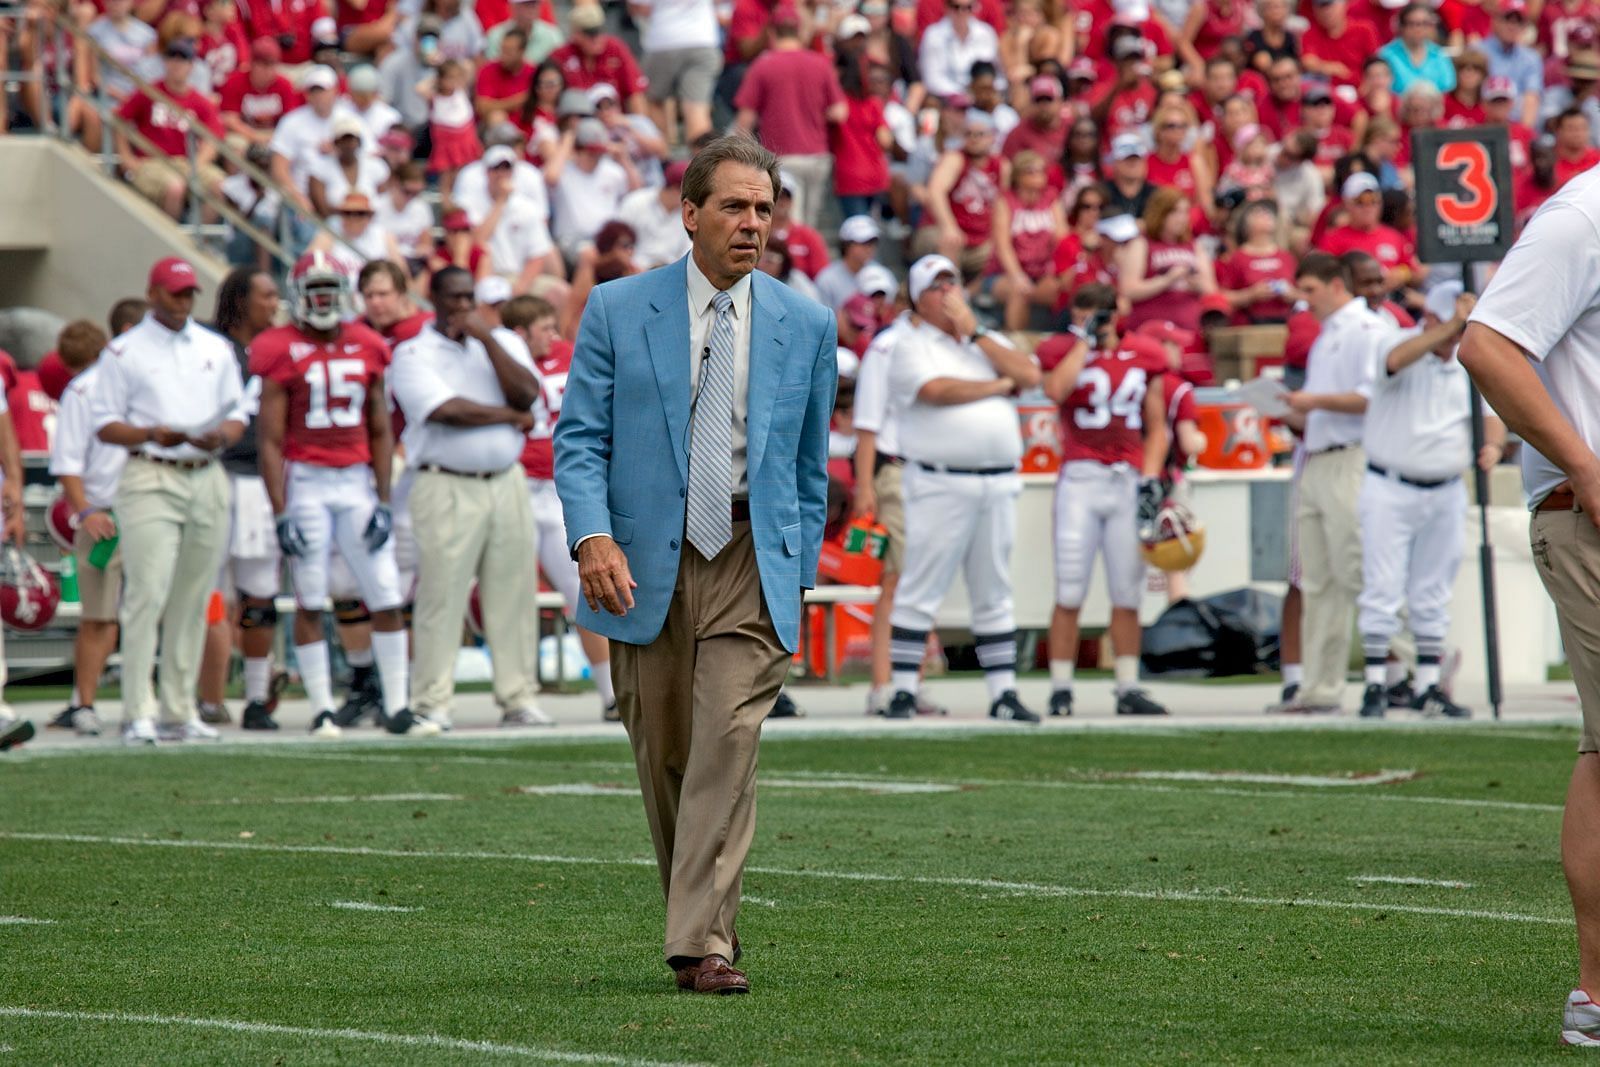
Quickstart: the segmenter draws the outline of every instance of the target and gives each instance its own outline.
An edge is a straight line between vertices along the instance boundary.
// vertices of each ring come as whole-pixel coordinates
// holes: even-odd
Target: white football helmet
[[[350,276],[339,262],[325,251],[313,251],[305,254],[296,263],[289,277],[289,295],[290,315],[296,323],[317,330],[332,330],[347,318],[352,317],[354,286]]]

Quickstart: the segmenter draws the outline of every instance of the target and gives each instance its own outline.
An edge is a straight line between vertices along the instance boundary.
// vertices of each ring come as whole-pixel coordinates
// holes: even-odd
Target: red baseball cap
[[[689,166],[688,161],[678,160],[667,164],[664,170],[664,183],[669,186],[681,184]]]
[[[259,37],[253,43],[251,49],[251,56],[254,61],[269,63],[277,63],[281,61],[282,51],[276,40],[270,37]]]
[[[1498,7],[1498,13],[1502,15],[1513,15],[1526,16],[1529,8],[1525,0],[1500,0]]]
[[[174,295],[199,289],[200,285],[193,266],[181,257],[168,257],[157,262],[151,269],[148,283],[150,288],[158,288]]]
[[[1216,312],[1232,317],[1233,309],[1226,296],[1220,293],[1204,294],[1199,301],[1199,315]]]
[[[473,229],[468,212],[462,209],[455,209],[445,214],[441,220],[441,226],[447,231],[464,231]]]
[[[67,386],[74,376],[74,372],[68,368],[56,350],[52,350],[44,356],[34,369],[39,378],[42,390],[53,400],[59,402]]]
[[[1187,349],[1195,340],[1194,334],[1169,321],[1153,320],[1143,324],[1135,331],[1140,335],[1159,341],[1173,344],[1182,349]]]

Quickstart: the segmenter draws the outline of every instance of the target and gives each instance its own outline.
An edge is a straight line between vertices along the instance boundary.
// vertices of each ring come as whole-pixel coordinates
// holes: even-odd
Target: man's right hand
[[[579,573],[583,595],[590,609],[597,611],[603,606],[607,613],[620,617],[634,607],[633,589],[637,588],[637,583],[632,579],[627,558],[611,536],[599,535],[584,540],[578,550]]]
[[[875,514],[877,507],[875,489],[870,483],[858,482],[853,495],[852,506],[852,517],[860,518]]]
[[[176,447],[186,443],[188,439],[183,433],[159,426],[151,429],[149,438],[152,443],[162,447]]]
[[[107,540],[117,535],[116,523],[109,513],[102,511],[96,511],[84,517],[79,527],[97,542]]]

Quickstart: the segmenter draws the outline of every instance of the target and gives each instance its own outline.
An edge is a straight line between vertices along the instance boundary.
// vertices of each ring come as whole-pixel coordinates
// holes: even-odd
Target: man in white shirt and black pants
[[[1400,609],[1406,607],[1416,643],[1418,697],[1414,707],[1428,715],[1467,719],[1471,711],[1455,704],[1441,687],[1441,669],[1452,588],[1464,551],[1465,486],[1461,474],[1472,464],[1470,391],[1467,374],[1455,357],[1455,347],[1476,301],[1455,282],[1436,285],[1427,295],[1422,325],[1395,332],[1379,350],[1363,437],[1367,465],[1359,500],[1364,580],[1358,602],[1366,681],[1361,717],[1383,717],[1387,708],[1386,659],[1400,628]],[[1486,418],[1486,445],[1477,460],[1487,468],[1498,462],[1505,434],[1503,423]]]
[[[918,259],[909,272],[909,292],[922,323],[906,327],[891,356],[890,391],[906,460],[903,481],[908,537],[904,567],[891,614],[892,697],[885,716],[910,719],[915,713],[919,669],[936,614],[958,569],[964,574],[972,612],[972,631],[989,691],[990,717],[1038,723],[1039,716],[1022,705],[1016,693],[1016,634],[1010,571],[1022,444],[1013,394],[1037,384],[1041,375],[1033,359],[979,326],[964,298],[957,266],[942,255]]]
[[[406,417],[404,440],[411,483],[408,500],[419,560],[413,627],[412,714],[392,717],[389,732],[405,733],[414,725],[449,729],[456,653],[473,579],[478,581],[485,635],[492,657],[495,699],[505,726],[549,724],[537,705],[536,531],[520,459],[539,387],[524,345],[508,353],[474,309],[474,282],[469,272],[452,266],[434,274],[429,291],[438,319],[396,350],[390,373],[393,393]]]
[[[1294,710],[1306,712],[1337,712],[1342,694],[1349,651],[1352,612],[1362,587],[1361,539],[1357,503],[1367,463],[1362,449],[1363,419],[1370,396],[1378,349],[1389,335],[1389,330],[1365,303],[1351,294],[1339,260],[1321,252],[1308,254],[1299,264],[1296,282],[1322,329],[1309,354],[1304,388],[1285,397],[1293,412],[1304,417],[1303,440],[1307,455],[1301,479],[1297,517],[1304,603],[1302,640],[1304,679]]]
[[[218,732],[197,719],[194,700],[205,629],[204,609],[226,546],[229,527],[229,486],[217,454],[240,438],[246,423],[241,375],[228,341],[191,320],[198,282],[192,265],[174,256],[155,263],[149,277],[150,314],[137,326],[111,342],[99,362],[91,411],[92,424],[101,441],[129,449],[130,457],[119,482],[115,509],[125,580],[121,610],[122,690],[126,740],[130,743],[216,739]],[[158,731],[151,682],[158,640],[162,651]]]

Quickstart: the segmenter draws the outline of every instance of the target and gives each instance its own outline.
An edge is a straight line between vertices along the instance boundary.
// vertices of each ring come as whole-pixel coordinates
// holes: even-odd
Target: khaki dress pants
[[[1363,449],[1352,447],[1309,455],[1301,477],[1297,510],[1303,603],[1302,655],[1304,675],[1299,701],[1308,706],[1338,706],[1342,697],[1349,660],[1354,609],[1362,586],[1362,554],[1358,502],[1366,463]]]

